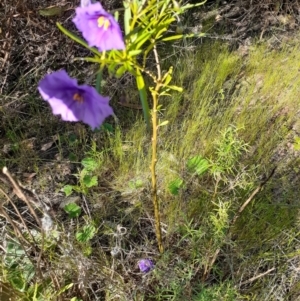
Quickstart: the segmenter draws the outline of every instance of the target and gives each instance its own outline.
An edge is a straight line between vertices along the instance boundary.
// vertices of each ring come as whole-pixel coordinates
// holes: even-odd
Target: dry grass
[[[63,68],[82,79],[93,73],[91,67],[79,61],[72,62],[73,57],[87,54],[82,49],[57,32],[55,20],[72,29],[71,18],[74,2],[44,2],[42,8],[40,3],[15,1],[14,5],[4,2],[5,32],[8,36],[4,49],[4,66],[1,75],[0,166],[6,165],[30,189],[34,189],[40,199],[49,205],[56,230],[44,241],[38,236],[34,240],[24,228],[11,204],[5,203],[6,210],[27,237],[29,257],[43,276],[35,275],[20,295],[22,300],[31,300],[35,290],[41,292],[40,300],[68,300],[76,296],[84,300],[221,300],[297,300],[299,283],[298,265],[299,261],[298,242],[299,225],[298,210],[299,151],[294,148],[294,138],[299,135],[299,90],[298,67],[299,56],[298,35],[274,48],[274,38],[267,43],[249,46],[241,52],[231,52],[219,43],[208,42],[186,50],[180,43],[169,49],[165,65],[174,64],[175,82],[184,87],[185,93],[162,99],[163,109],[160,113],[161,120],[169,120],[169,125],[160,129],[158,172],[159,196],[162,208],[165,255],[159,256],[156,246],[149,182],[149,151],[150,143],[140,111],[118,106],[117,99],[112,100],[119,123],[109,120],[115,130],[93,133],[82,124],[64,123],[51,115],[49,108],[42,103],[36,92],[37,82],[46,72]],[[231,142],[247,143],[249,151],[233,158],[235,171],[222,174],[221,180],[212,172],[200,177],[188,171],[186,164],[190,157],[200,155],[214,162],[220,161],[220,154],[216,149],[216,141],[222,141],[221,135],[230,125],[239,128]],[[98,186],[90,188],[87,195],[76,193],[67,199],[61,189],[67,184],[80,185],[77,175],[83,167],[79,162],[85,157],[93,158],[97,163]],[[229,226],[234,214],[260,182],[276,166],[276,174],[243,212],[233,227]],[[25,219],[25,225],[31,229],[38,228],[27,208],[2,180],[1,185]],[[119,82],[107,81],[105,88],[108,94],[118,96],[117,90],[126,83],[125,94],[138,98],[129,76]],[[1,217],[2,233],[1,252],[7,252],[7,243],[16,237],[7,220]],[[82,216],[71,220],[60,206],[63,201],[76,201],[82,210]],[[76,233],[85,225],[95,225],[97,232],[90,241],[82,243],[76,239]],[[142,276],[137,267],[138,259],[147,257],[154,259],[157,267],[149,274]],[[66,8],[63,14],[49,17],[41,16],[38,11],[52,5],[58,5]],[[6,265],[7,256],[3,256],[0,279],[9,283],[11,270]],[[184,181],[178,195],[170,194],[169,183],[178,178]],[[54,295],[70,283],[74,285],[59,296]],[[213,265],[209,265],[217,249],[221,249]],[[229,161],[232,151],[222,159]],[[207,268],[211,272],[204,277]],[[15,286],[8,289],[17,291]]]

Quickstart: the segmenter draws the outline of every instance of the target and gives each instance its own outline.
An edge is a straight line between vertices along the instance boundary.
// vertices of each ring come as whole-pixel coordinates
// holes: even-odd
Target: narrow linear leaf
[[[164,126],[168,124],[169,122],[170,121],[166,120],[164,121],[160,123],[159,123],[158,127]]]
[[[168,0],[167,1],[163,1],[163,5],[161,10],[160,13],[159,18],[161,18],[163,16],[166,9],[170,1]]]
[[[172,79],[173,67],[174,66],[171,66],[168,71],[163,77],[162,81],[163,81],[165,85],[168,85]]]
[[[150,114],[149,105],[148,105],[146,89],[144,80],[140,70],[136,70],[136,79],[137,87],[139,91],[140,100],[142,105],[144,117],[148,130],[150,130]]]
[[[168,89],[164,91],[159,94],[161,96],[172,96],[172,95],[168,93],[166,93],[170,90]]]
[[[172,36],[164,37],[166,38],[161,39],[161,41],[169,41],[181,39],[194,38],[198,38],[207,36],[206,35],[206,34],[201,32],[199,33],[183,34],[176,35]]]
[[[115,76],[118,78],[119,78],[127,71],[127,67],[125,64],[121,66],[116,70]]]
[[[184,6],[183,6],[180,8],[183,13],[185,10],[200,6],[206,3],[208,1],[206,0],[203,1],[199,3],[193,4],[188,4]]]
[[[169,41],[181,39],[183,38],[183,34],[178,34],[180,35],[169,36],[162,39],[162,41]]]
[[[136,56],[142,53],[144,51],[140,50],[132,50],[128,52],[128,57],[131,57]]]
[[[172,86],[168,86],[166,87],[172,90],[179,91],[177,92],[181,92],[184,90],[182,89],[184,88],[180,87],[174,85],[170,85]]]
[[[88,49],[92,52],[98,56],[101,56],[101,54],[100,52],[95,49],[97,48],[89,47],[88,45],[85,41],[74,34],[65,28],[59,23],[57,22],[56,24],[59,29],[67,36],[76,42]]]
[[[114,19],[116,20],[117,23],[119,20],[119,12],[117,11],[115,11],[114,15]]]
[[[125,33],[127,36],[130,32],[130,26],[131,16],[131,12],[130,3],[125,1],[124,2],[123,1],[125,10],[124,15],[124,21]]]
[[[59,296],[66,291],[72,287],[73,287],[73,285],[75,284],[71,283],[67,285],[62,288],[56,293],[55,292],[55,296]]]

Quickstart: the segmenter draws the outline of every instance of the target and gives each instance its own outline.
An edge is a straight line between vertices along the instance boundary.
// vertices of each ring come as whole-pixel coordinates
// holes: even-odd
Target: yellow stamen
[[[103,27],[105,31],[106,30],[110,27],[110,21],[106,18],[103,16],[102,16],[98,18],[98,25],[100,28]]]
[[[84,100],[83,96],[78,93],[75,93],[73,97],[73,100],[78,101],[76,102],[83,103],[84,101]]]

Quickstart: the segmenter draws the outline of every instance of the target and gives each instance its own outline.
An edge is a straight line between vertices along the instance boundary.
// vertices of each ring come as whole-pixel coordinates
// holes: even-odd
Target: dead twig
[[[251,278],[239,284],[240,286],[243,285],[250,283],[266,275],[275,270],[275,267],[274,267],[270,269],[265,272]]]
[[[235,215],[231,222],[231,225],[229,226],[233,226],[240,215],[246,207],[253,199],[255,196],[263,187],[270,179],[274,174],[276,169],[276,166],[271,172],[269,176],[262,182],[260,184],[253,192],[250,196],[243,204]]]
[[[31,213],[34,217],[36,221],[40,228],[41,228],[42,225],[40,219],[37,215],[33,207],[23,192],[19,185],[13,178],[6,167],[4,167],[2,171],[4,175],[8,178],[13,187],[16,194],[21,200],[25,202],[29,209]]]
[[[35,241],[34,238],[28,228],[26,223],[23,218],[18,209],[14,203],[11,199],[0,186],[0,191],[6,198],[11,204],[13,207],[15,211],[22,223],[22,224],[31,237],[33,241]],[[3,209],[3,208],[4,207],[0,208]],[[5,209],[4,211],[6,212]]]
[[[230,234],[230,230],[235,223],[238,218],[247,206],[254,198],[257,194],[257,193],[261,191],[263,187],[270,179],[274,174],[276,170],[276,166],[271,172],[268,177],[265,178],[260,184],[252,193],[250,196],[243,204],[237,212],[233,218],[230,224],[228,232],[226,236],[227,238]],[[204,282],[207,278],[208,277],[213,266],[222,248],[218,248],[215,252],[210,262],[206,265],[205,270],[203,274],[202,281]]]

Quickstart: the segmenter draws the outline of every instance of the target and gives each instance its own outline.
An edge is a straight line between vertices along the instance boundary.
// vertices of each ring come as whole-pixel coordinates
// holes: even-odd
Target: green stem
[[[101,68],[97,74],[96,81],[96,89],[99,94],[101,94],[101,87],[102,75],[102,71]]]

